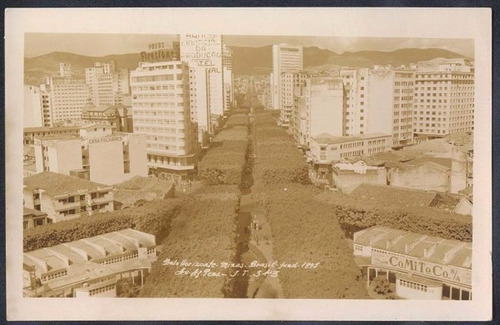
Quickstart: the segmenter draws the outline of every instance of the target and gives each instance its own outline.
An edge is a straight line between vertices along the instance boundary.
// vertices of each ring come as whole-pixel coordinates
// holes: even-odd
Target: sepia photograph
[[[8,247],[8,289],[13,319],[122,319],[123,315],[103,316],[102,302],[123,306],[164,305],[194,303],[205,318],[202,303],[245,307],[274,306],[270,313],[241,314],[242,319],[305,319],[289,310],[296,301],[305,312],[308,304],[335,304],[336,308],[383,308],[437,306],[472,312],[477,304],[487,304],[478,315],[456,316],[460,319],[486,319],[491,316],[491,260],[483,259],[491,249],[491,148],[480,144],[491,143],[491,52],[476,34],[419,32],[422,23],[413,22],[411,32],[378,34],[329,32],[331,27],[300,32],[291,24],[289,30],[264,29],[249,22],[244,28],[233,28],[235,19],[193,28],[181,20],[196,21],[198,16],[227,17],[242,9],[218,10],[192,9],[197,16],[178,9],[150,10],[86,9],[16,10],[8,22],[8,57],[13,57],[15,80],[7,80],[6,96],[15,91],[6,106],[7,168],[7,229],[12,225]],[[87,316],[45,315],[35,306],[37,318],[21,313],[20,304],[64,305],[89,307]],[[123,24],[122,29],[77,28],[92,14],[109,16],[108,23],[120,24],[121,16],[153,20],[146,28]],[[47,19],[63,13],[80,17],[75,25],[38,28]],[[366,319],[361,309],[341,316],[323,314],[322,319]],[[265,21],[290,21],[301,12],[293,11],[281,18],[276,17],[286,9],[276,9]],[[453,13],[486,17],[484,31],[490,12],[468,8]],[[172,314],[175,319],[190,319],[188,306]],[[19,29],[21,22],[40,13],[40,21]],[[428,319],[430,314],[404,315],[400,319]],[[209,318],[231,319],[235,317],[208,312]],[[378,12],[374,9],[360,9],[356,17]],[[173,17],[172,28],[167,25],[153,23]],[[325,19],[316,10],[301,15]],[[149,313],[137,313],[137,319],[152,319]],[[397,20],[396,12],[386,11],[386,17]],[[447,8],[449,21],[458,23]],[[258,18],[258,9],[247,14]],[[437,319],[447,319],[436,310]]]

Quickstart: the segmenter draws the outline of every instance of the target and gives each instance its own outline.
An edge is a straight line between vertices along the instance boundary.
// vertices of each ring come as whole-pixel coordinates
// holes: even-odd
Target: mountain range
[[[309,68],[327,65],[358,67],[370,67],[374,65],[385,65],[390,64],[394,66],[406,65],[420,61],[430,60],[436,58],[461,58],[465,56],[448,50],[435,48],[425,49],[408,48],[391,51],[370,51],[346,52],[339,54],[329,50],[316,47],[304,47],[304,67]],[[119,68],[136,69],[140,60],[140,53],[134,53],[94,57],[65,52],[53,52],[45,55],[24,59],[25,75],[25,81],[30,84],[36,84],[41,75],[58,73],[60,62],[70,63],[76,76],[84,77],[84,68],[93,66],[95,62],[107,62],[114,60]],[[270,72],[272,65],[272,45],[261,47],[231,47],[233,51],[233,71],[235,75]]]

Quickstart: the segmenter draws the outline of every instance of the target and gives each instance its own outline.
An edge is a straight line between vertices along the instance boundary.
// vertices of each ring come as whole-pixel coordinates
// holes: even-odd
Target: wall
[[[121,182],[124,178],[123,146],[121,137],[117,136],[115,137],[108,137],[92,140],[89,141],[89,153],[90,175],[90,179],[91,181],[108,185]]]
[[[333,168],[333,174],[332,172],[333,182],[340,191],[344,193],[349,194],[360,185],[363,184],[386,185],[386,180],[387,174],[386,169],[368,170],[367,169],[366,174],[360,174],[353,171],[344,171]]]
[[[404,169],[394,168],[390,169],[389,176],[391,186],[403,187],[424,190],[430,190],[442,192],[447,192],[449,188],[450,184],[449,178],[450,174],[449,170],[445,170],[437,168],[424,164],[420,164],[415,166],[403,168]]]
[[[58,141],[54,142],[54,148],[49,147],[48,151],[49,155],[49,165],[50,171],[62,174],[69,175],[70,170],[75,170],[83,168],[82,161],[82,157],[81,140],[78,138],[73,140]]]
[[[463,151],[456,149],[452,149],[452,164],[451,171],[450,188],[450,192],[455,194],[467,187],[467,180],[466,176],[467,164],[467,153]]]
[[[420,300],[441,300],[442,294],[442,287],[427,287],[427,292],[422,291],[401,286],[398,278],[396,285],[396,293],[399,297],[407,299]]]
[[[369,75],[368,96],[368,101],[367,114],[365,126],[365,133],[379,133],[393,134],[393,88],[394,80],[392,71],[376,71],[371,70]]]
[[[310,101],[311,119],[311,128],[310,135],[314,137],[322,133],[327,133],[333,136],[343,136],[344,106],[344,102],[343,89],[337,81],[324,80],[324,83],[319,83],[320,81],[311,82],[311,97]]]

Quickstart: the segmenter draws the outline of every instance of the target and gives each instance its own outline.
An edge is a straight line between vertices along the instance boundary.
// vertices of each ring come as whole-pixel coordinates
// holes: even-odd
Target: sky
[[[474,40],[461,39],[401,38],[322,37],[312,36],[250,36],[224,35],[224,42],[230,46],[245,46],[256,47],[269,45],[277,43],[289,43],[294,45],[313,46],[334,51],[339,54],[347,51],[352,52],[367,50],[391,51],[403,48],[437,48],[446,49],[470,57],[474,57]],[[64,52],[69,52],[83,55],[100,57],[112,54],[137,53],[146,50],[148,44],[161,41],[170,43],[175,39],[176,35],[119,34],[83,34],[25,33],[25,57],[32,57],[50,53],[55,51]]]

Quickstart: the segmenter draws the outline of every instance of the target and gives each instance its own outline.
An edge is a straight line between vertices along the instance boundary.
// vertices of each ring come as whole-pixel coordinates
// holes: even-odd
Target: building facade
[[[124,133],[118,132],[112,134],[110,126],[98,125],[90,125],[80,129],[80,136],[72,135],[68,136],[60,135],[40,137],[35,139],[35,151],[36,173],[51,172],[77,176],[95,182],[106,184],[117,184],[136,176],[148,176],[148,169],[146,147],[146,136],[141,134]]]
[[[311,138],[310,149],[310,160],[315,163],[320,164],[329,164],[334,161],[338,161],[347,158],[383,152],[390,151],[392,146],[392,139],[390,135],[378,133],[380,134],[368,134],[356,136],[340,137],[335,137],[328,134],[321,134],[315,138]]]
[[[189,69],[187,65],[180,61],[170,61],[166,62],[141,62],[138,68],[131,72],[131,78],[134,133],[145,134],[146,138],[149,172],[156,175],[171,174],[188,175],[194,171],[196,162],[195,151],[196,151],[194,129],[191,120],[190,112]]]
[[[187,63],[189,67],[189,74],[190,108],[193,113],[191,115],[193,122],[197,123],[202,136],[204,132],[212,133],[212,127],[217,121],[219,117],[223,115],[225,104],[224,80],[223,65],[223,47],[222,36],[219,34],[180,34],[180,60]],[[226,60],[226,69],[228,62],[227,57]],[[228,53],[226,50],[226,58]]]
[[[78,298],[101,297],[115,297],[120,295],[120,283],[125,280],[139,288],[144,284],[145,278],[151,269],[151,265],[156,259],[156,240],[154,235],[131,229],[125,229],[108,233],[97,236],[27,252],[23,254],[23,297],[73,297]]]
[[[354,252],[355,260],[362,269],[367,279],[367,286],[376,278],[384,278],[390,282],[398,298],[407,299],[436,300],[472,300],[472,243],[445,239],[380,226],[376,226],[354,233]]]
[[[289,72],[293,73],[303,70],[303,50],[302,46],[295,46],[287,44],[273,44],[273,68],[271,76],[271,92],[273,107],[273,109],[285,109],[281,106],[284,101],[282,101],[282,74]],[[288,124],[286,119],[287,114],[283,114],[281,123]]]
[[[419,62],[415,83],[414,124],[414,132],[419,135],[424,135],[436,137],[441,137],[448,134],[463,132],[472,132],[474,129],[474,69],[470,64],[463,59],[438,59],[425,62]]]
[[[72,77],[60,77],[49,77],[49,84],[45,88],[50,94],[50,103],[49,107],[50,113],[46,114],[44,109],[44,119],[47,115],[51,127],[59,123],[70,120],[73,121],[80,121],[83,109],[87,104],[90,96],[89,89],[84,80],[77,79]]]
[[[24,207],[44,212],[53,223],[77,218],[90,216],[98,212],[109,212],[114,210],[113,199],[113,187],[93,182],[79,178],[51,172],[43,172],[32,176],[24,178],[24,186],[23,191]]]
[[[23,122],[24,127],[40,127],[44,126],[43,114],[42,105],[42,94],[39,87],[25,85],[24,88],[23,118]]]

